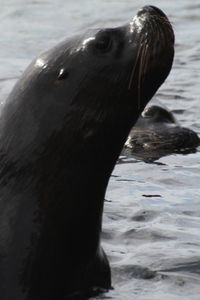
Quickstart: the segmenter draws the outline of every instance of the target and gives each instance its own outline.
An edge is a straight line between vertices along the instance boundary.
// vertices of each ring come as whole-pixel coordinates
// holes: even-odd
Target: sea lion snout
[[[131,26],[132,24],[131,29],[135,29],[138,32],[147,33],[148,31],[148,37],[150,34],[150,36],[154,34],[155,32],[160,34],[159,35],[164,33],[163,37],[165,36],[172,44],[174,41],[174,35],[172,27],[167,17],[162,10],[154,6],[144,6],[144,7],[140,9],[136,15],[135,15],[130,24]]]

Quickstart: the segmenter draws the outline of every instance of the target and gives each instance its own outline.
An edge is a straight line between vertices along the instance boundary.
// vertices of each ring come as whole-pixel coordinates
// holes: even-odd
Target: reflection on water
[[[99,299],[138,300],[179,300],[200,300],[200,195],[199,187],[200,177],[200,151],[186,155],[179,154],[163,157],[153,163],[148,163],[132,158],[121,157],[111,177],[106,197],[102,238],[104,247],[108,255],[112,266],[114,290]],[[40,52],[67,37],[82,31],[89,27],[118,26],[128,21],[142,5],[149,4],[149,1],[113,0],[90,0],[80,1],[45,0],[41,1],[8,0],[1,6],[0,15],[1,20],[0,37],[1,46],[0,51],[0,103],[4,102],[7,95],[25,67]],[[199,32],[200,24],[199,11],[200,7],[199,0],[166,1],[156,0],[152,2],[166,12],[173,24],[176,36],[176,54],[173,69],[170,75],[155,97],[173,111],[176,117],[182,126],[188,127],[200,133],[199,85],[200,81],[200,39]]]

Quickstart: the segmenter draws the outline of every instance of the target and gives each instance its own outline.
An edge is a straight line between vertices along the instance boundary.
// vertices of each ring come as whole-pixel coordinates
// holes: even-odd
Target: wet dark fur
[[[83,299],[97,290],[109,289],[111,285],[110,269],[107,259],[100,246],[100,237],[104,197],[109,178],[129,132],[147,103],[168,75],[172,65],[174,50],[174,36],[170,23],[161,11],[153,7],[144,7],[130,24],[118,28],[90,31],[84,36],[80,36],[67,40],[43,54],[28,67],[8,98],[0,118],[0,284],[0,300],[40,300]],[[138,29],[138,23],[142,24]]]

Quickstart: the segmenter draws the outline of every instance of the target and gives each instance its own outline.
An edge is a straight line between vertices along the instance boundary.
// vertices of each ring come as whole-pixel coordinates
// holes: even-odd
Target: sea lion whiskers
[[[138,88],[137,86],[138,94],[138,98],[137,96],[138,102],[138,109],[140,109],[141,101],[141,87],[143,80],[144,82],[145,74],[147,70],[149,60],[149,45],[146,43],[145,43],[143,48],[142,49],[140,59],[139,69],[138,82]]]
[[[158,37],[158,41],[161,42],[167,43],[171,41],[171,39],[173,43],[174,42],[174,38],[172,25],[166,18],[162,17],[159,19],[159,23],[157,18],[155,18],[154,23],[154,25],[157,31],[160,36]],[[164,31],[163,29],[164,26]]]
[[[140,52],[143,47],[142,41],[139,46],[139,47],[135,63],[134,62],[133,66],[130,76],[128,87],[129,91],[131,89],[133,81],[134,81],[134,78],[136,67],[140,58]]]

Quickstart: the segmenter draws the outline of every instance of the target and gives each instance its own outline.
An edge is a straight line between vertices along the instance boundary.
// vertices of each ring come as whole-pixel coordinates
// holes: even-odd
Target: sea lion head
[[[166,78],[171,68],[174,52],[174,36],[172,28],[168,19],[162,11],[152,6],[144,6],[129,23],[121,27],[95,30],[88,31],[85,35],[77,36],[61,43],[52,49],[44,53],[32,62],[16,86],[8,100],[5,108],[2,128],[8,138],[12,130],[19,130],[18,136],[11,136],[16,158],[18,151],[28,147],[33,150],[40,143],[44,144],[46,140],[62,131],[63,140],[65,136],[71,146],[75,141],[74,136],[81,141],[96,135],[112,134],[114,142],[116,133],[117,144],[122,147],[128,133],[147,103]],[[28,158],[25,150],[24,161]],[[21,117],[16,116],[16,106],[18,107],[17,113]],[[118,155],[121,150],[117,147]],[[11,118],[13,122],[8,123]]]

